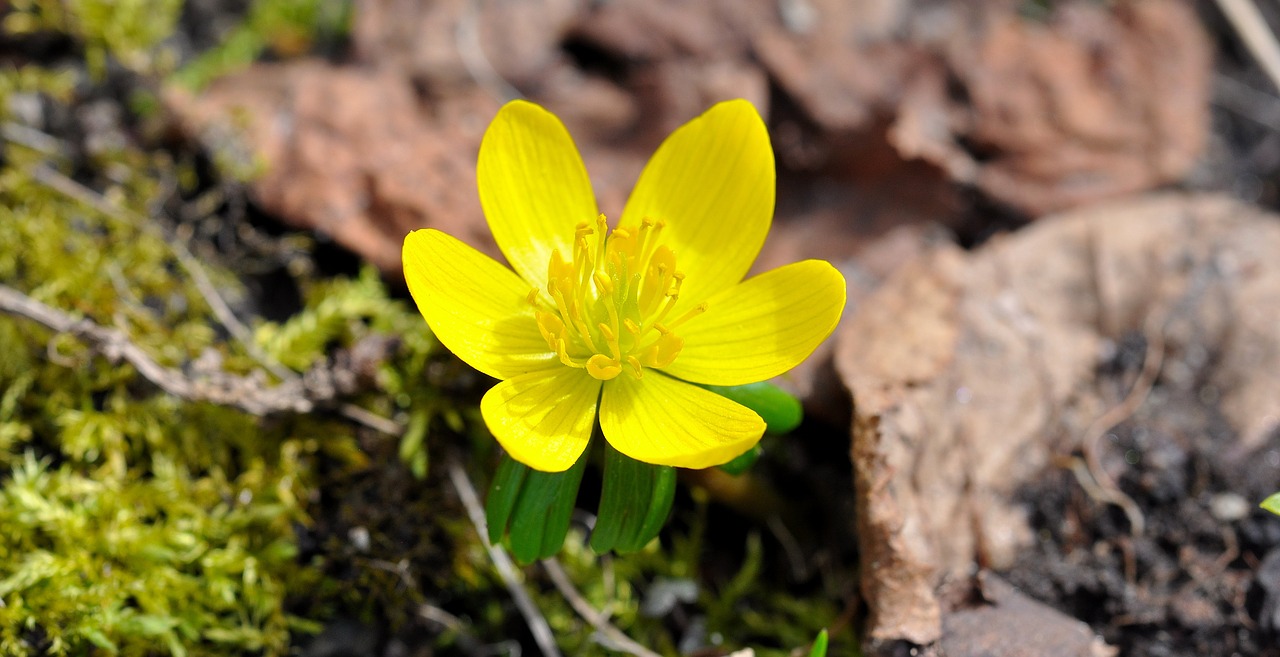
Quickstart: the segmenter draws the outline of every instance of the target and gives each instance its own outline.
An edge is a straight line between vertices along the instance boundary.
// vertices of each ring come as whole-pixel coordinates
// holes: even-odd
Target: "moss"
[[[218,475],[195,477],[168,458],[152,459],[147,479],[127,481],[112,477],[88,476],[70,464],[55,467],[28,452],[0,493],[0,522],[5,535],[0,552],[4,565],[0,582],[0,653],[19,655],[38,649],[54,654],[83,654],[90,645],[124,654],[221,654],[227,647],[281,653],[293,628],[307,625],[286,615],[280,603],[287,585],[303,585],[306,571],[295,564],[290,525],[300,514],[293,497],[260,485],[297,475],[298,460],[284,460],[243,471],[231,482]]]
[[[114,60],[137,72],[154,73],[172,69],[176,55],[160,43],[173,34],[183,0],[14,0],[10,5],[12,12],[5,16],[4,27],[13,34],[48,32],[65,34],[83,45],[86,66],[93,75],[102,76],[106,71],[108,59]]]
[[[315,631],[341,601],[317,554],[301,559],[296,530],[309,524],[320,464],[331,471],[364,463],[353,424],[331,415],[265,421],[235,410],[167,396],[126,364],[113,363],[72,337],[53,333],[26,319],[0,314],[0,479],[0,654],[79,655],[97,651],[127,655],[286,654],[300,632]],[[240,375],[265,369],[250,346],[231,339],[194,282],[166,224],[151,213],[172,199],[166,181],[184,178],[168,158],[128,144],[90,154],[37,131],[32,139],[6,140],[0,172],[0,282],[60,310],[117,329],[164,366],[190,371],[212,355],[222,371]],[[301,372],[374,333],[401,334],[405,365],[389,369],[384,392],[376,387],[354,402],[411,412],[425,382],[413,380],[434,344],[412,310],[389,297],[374,276],[314,285],[305,311],[283,326],[260,326],[261,346]],[[176,3],[127,3],[119,14],[101,15],[85,3],[21,3],[8,18],[36,30],[62,29],[84,42],[91,67],[94,48],[122,61],[162,39]],[[68,116],[90,92],[73,69],[31,66],[0,71],[0,113],[34,101]],[[245,295],[235,276],[212,261],[200,265],[223,295],[234,301]],[[149,12],[158,32],[133,23]]]
[[[0,171],[0,281],[65,312],[120,330],[158,362],[194,374],[203,361],[236,375],[269,371],[269,359],[299,374],[314,367],[357,362],[370,347],[377,354],[346,402],[408,427],[399,441],[359,427],[331,409],[300,416],[264,418],[164,394],[127,364],[112,363],[71,336],[53,334],[28,320],[0,314],[0,654],[283,655],[338,614],[392,630],[418,622],[419,604],[439,604],[466,623],[435,636],[436,649],[524,634],[525,630],[476,535],[428,454],[448,446],[466,458],[473,472],[486,472],[496,450],[474,408],[482,378],[440,350],[412,306],[391,298],[375,271],[327,281],[299,275],[304,307],[283,323],[254,322],[251,344],[242,343],[218,320],[175,247],[177,227],[155,212],[182,200],[173,191],[192,192],[197,175],[131,142],[94,150],[37,134],[33,140],[6,139]],[[659,576],[697,581],[701,598],[683,609],[733,645],[782,650],[805,644],[836,614],[829,596],[796,600],[767,576],[768,545],[749,541],[738,574],[713,582],[704,571],[707,504],[697,502],[675,529],[640,553],[602,560],[588,550],[582,534],[571,535],[561,560],[586,599],[642,644],[667,655],[678,650],[672,619],[640,615],[638,601]],[[0,114],[37,101],[52,114],[71,117],[85,98],[105,94],[86,70],[101,73],[112,60],[157,79],[172,65],[162,48],[179,10],[177,1],[23,0],[5,18],[10,29],[65,33],[82,47],[84,62],[0,70]],[[266,0],[255,4],[223,50],[185,69],[197,85],[272,48],[287,53],[290,41],[309,38],[331,19],[314,0]],[[528,582],[567,654],[608,655],[561,595],[539,578],[535,567]],[[232,305],[248,296],[234,272],[235,253],[200,266]]]
[[[349,32],[354,3],[345,0],[337,2],[330,0],[261,0],[251,4],[247,16],[224,37],[221,43],[200,55],[177,71],[170,78],[172,82],[194,91],[204,87],[216,78],[246,67],[256,60],[267,50],[274,51],[277,55],[286,57],[311,51],[319,41],[339,41]]]

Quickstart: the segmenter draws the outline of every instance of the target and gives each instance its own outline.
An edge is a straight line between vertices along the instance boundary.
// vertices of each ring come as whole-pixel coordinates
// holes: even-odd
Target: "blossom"
[[[566,128],[551,112],[526,101],[511,101],[499,111],[481,141],[477,171],[480,200],[495,241],[511,268],[434,228],[413,231],[404,239],[403,262],[408,288],[437,339],[470,366],[500,381],[483,396],[480,408],[488,428],[511,457],[537,470],[557,472],[573,466],[588,444],[597,418],[605,439],[621,454],[652,464],[702,469],[727,462],[755,445],[766,427],[758,413],[695,384],[734,386],[771,379],[800,363],[833,331],[845,304],[845,281],[831,265],[818,259],[798,262],[743,280],[769,232],[775,198],[775,167],[767,130],[751,103],[739,99],[718,104],[669,135],[645,167],[614,229],[599,212],[583,162]]]

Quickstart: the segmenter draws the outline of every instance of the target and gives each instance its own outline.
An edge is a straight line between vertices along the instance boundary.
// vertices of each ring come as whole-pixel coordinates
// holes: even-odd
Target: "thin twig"
[[[402,424],[373,412],[353,403],[343,403],[337,407],[338,414],[352,421],[390,436],[402,436],[406,428]]]
[[[200,380],[191,379],[178,370],[161,365],[121,331],[102,326],[89,319],[78,319],[0,283],[0,310],[35,321],[56,332],[71,334],[114,363],[126,362],[132,365],[140,375],[165,392],[189,401],[204,401],[237,408],[250,414],[262,416],[280,412],[305,413],[314,409],[319,402],[329,401],[326,380],[305,383],[299,379],[268,387],[263,382],[261,373],[257,376],[239,376],[218,372]],[[316,379],[332,379],[332,375],[316,371]]]
[[[1098,453],[1098,443],[1110,430],[1132,416],[1148,396],[1162,367],[1164,352],[1164,329],[1166,321],[1166,313],[1154,313],[1148,316],[1147,329],[1143,332],[1148,343],[1141,371],[1124,399],[1095,419],[1084,432],[1081,448],[1089,474],[1105,494],[1108,501],[1117,505],[1124,511],[1129,521],[1131,534],[1135,536],[1141,535],[1145,528],[1144,516],[1135,501],[1123,492],[1102,466]]]
[[[62,141],[36,128],[23,124],[5,120],[0,126],[0,136],[6,140],[49,155],[65,156],[67,150]]]
[[[204,268],[184,244],[175,238],[165,240],[170,246],[176,258],[217,319],[255,360],[282,381],[284,385],[269,389],[284,392],[286,388],[306,391],[308,386],[297,373],[283,365],[259,348],[246,325],[240,321],[210,280]],[[32,178],[49,188],[109,216],[126,217],[139,226],[146,226],[146,217],[127,208],[118,206],[99,193],[67,177],[51,167],[41,164],[32,169]],[[133,363],[146,378],[168,392],[187,399],[196,399],[234,406],[256,415],[264,415],[279,411],[307,412],[311,407],[302,400],[278,400],[275,405],[228,403],[216,394],[209,398],[178,394],[175,390],[190,391],[194,386],[166,385],[148,375],[148,371],[168,383],[185,377],[170,370],[167,374],[148,365],[141,367],[125,354],[120,354]],[[400,436],[404,429],[399,423],[347,402],[336,409],[340,415],[361,425],[392,436]],[[129,355],[150,359],[140,350],[128,350]],[[256,381],[253,387],[261,388],[262,384]],[[309,401],[328,401],[324,398]],[[248,381],[242,378],[237,383]]]
[[[241,322],[209,279],[204,268],[182,243],[175,240],[170,244],[180,264],[186,271],[195,286],[221,324],[234,336],[254,359],[282,381],[296,379],[298,374],[285,366],[259,348],[246,325]]]
[[[164,240],[171,248],[176,258],[210,308],[216,318],[241,344],[252,357],[282,381],[296,379],[298,375],[261,350],[254,341],[248,328],[239,319],[213,284],[202,265],[177,238]],[[32,176],[36,181],[72,199],[83,203],[108,216],[125,217],[141,227],[148,226],[146,217],[127,208],[118,206],[96,191],[81,184],[42,163],[33,169]]]
[[[611,643],[611,648],[639,657],[661,657],[657,653],[636,642],[611,623],[604,614],[597,610],[578,592],[561,566],[553,557],[541,561],[542,565],[559,592],[582,618]]]
[[[1252,0],[1217,0],[1217,4],[1249,51],[1275,86],[1280,90],[1280,44],[1268,26],[1266,20]]]
[[[485,546],[490,558],[529,628],[537,645],[545,657],[557,657],[561,655],[547,621],[522,585],[517,571],[511,559],[501,547],[492,545],[487,538],[485,514],[474,486],[466,472],[456,460],[450,459],[447,465],[451,481],[468,513],[470,519]]]
[[[468,73],[480,87],[486,89],[500,101],[507,101],[521,98],[524,96],[496,70],[485,53],[480,35],[479,25],[482,12],[481,0],[470,0],[466,5],[455,29],[454,38],[459,57]]]
[[[1214,79],[1214,103],[1221,107],[1274,132],[1280,132],[1280,97],[1254,88],[1248,84],[1223,74],[1217,74]]]

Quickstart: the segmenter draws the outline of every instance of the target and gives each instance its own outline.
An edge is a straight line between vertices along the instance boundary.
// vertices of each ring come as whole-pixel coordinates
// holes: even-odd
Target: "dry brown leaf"
[[[940,247],[895,273],[848,317],[838,336],[836,367],[854,396],[852,455],[858,494],[858,534],[865,563],[862,588],[870,613],[866,637],[872,646],[901,639],[926,644],[941,637],[941,602],[936,590],[946,581],[964,580],[976,567],[1007,568],[1030,536],[1021,509],[1010,500],[1014,491],[1053,466],[1053,457],[1079,449],[1086,427],[1114,402],[1101,397],[1095,374],[1104,345],[1125,333],[1157,327],[1170,354],[1200,349],[1217,355],[1205,377],[1221,395],[1221,409],[1241,437],[1226,449],[1249,450],[1280,425],[1280,344],[1276,334],[1280,313],[1280,219],[1220,197],[1165,195],[1086,209],[1051,218],[967,255],[954,247]]]
[[[475,187],[474,158],[487,121],[498,105],[481,93],[455,97],[424,109],[407,80],[394,72],[332,66],[310,60],[274,65],[259,65],[219,80],[198,99],[170,102],[186,126],[216,148],[221,139],[239,140],[261,161],[266,170],[251,183],[256,200],[268,211],[295,226],[320,231],[388,272],[399,272],[402,237],[412,229],[434,226],[496,253],[482,217]]]
[[[1107,5],[1079,0],[1056,4],[1053,14],[1044,22],[1021,18],[1010,3],[991,3],[973,16],[960,17],[961,5],[946,5],[956,27],[941,33],[936,47],[944,55],[955,89],[948,88],[946,78],[935,75],[925,87],[910,84],[891,135],[905,157],[923,157],[946,169],[956,181],[974,184],[992,197],[1034,216],[1179,180],[1189,171],[1207,139],[1211,50],[1194,10],[1180,0],[1143,0]]]

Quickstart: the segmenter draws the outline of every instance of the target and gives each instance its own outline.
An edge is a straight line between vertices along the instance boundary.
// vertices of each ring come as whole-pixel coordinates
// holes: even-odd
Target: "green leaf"
[[[826,629],[822,629],[816,638],[809,653],[809,657],[826,657],[828,646],[828,633]]]
[[[488,527],[488,536],[491,544],[498,544],[506,533],[510,517],[514,509],[525,478],[532,469],[514,460],[504,453],[492,483],[486,503],[486,516]]]
[[[591,548],[599,554],[612,550],[619,552],[633,552],[641,549],[659,533],[669,514],[674,497],[676,477],[674,468],[640,462],[621,453],[606,443],[606,452],[601,499],[591,539]]]
[[[621,547],[623,552],[637,551],[643,548],[658,534],[668,518],[673,503],[676,485],[676,473],[675,468],[667,466],[650,466],[653,473],[653,490],[650,501],[649,506],[639,531],[631,542]]]
[[[562,547],[569,526],[571,515],[587,459],[587,450],[574,465],[564,472],[552,473],[537,471],[517,463],[525,472],[506,526],[509,546],[515,558],[521,565],[552,556]],[[496,530],[501,536],[501,525],[490,524],[489,532],[492,538]],[[490,516],[501,516],[503,501],[494,504],[496,512]],[[501,480],[503,467],[511,459],[504,457],[504,462],[499,467],[499,474],[495,481]]]
[[[1267,498],[1260,504],[1261,508],[1269,511],[1277,515],[1280,515],[1280,492],[1273,494]]]
[[[763,452],[763,450],[758,443],[742,454],[728,462],[718,466],[721,470],[733,476],[737,476],[742,474],[751,468]]]
[[[738,386],[702,386],[709,390],[748,407],[760,415],[767,425],[766,432],[773,434],[785,434],[797,428],[803,419],[803,407],[797,399],[777,386],[767,382],[760,382]]]

